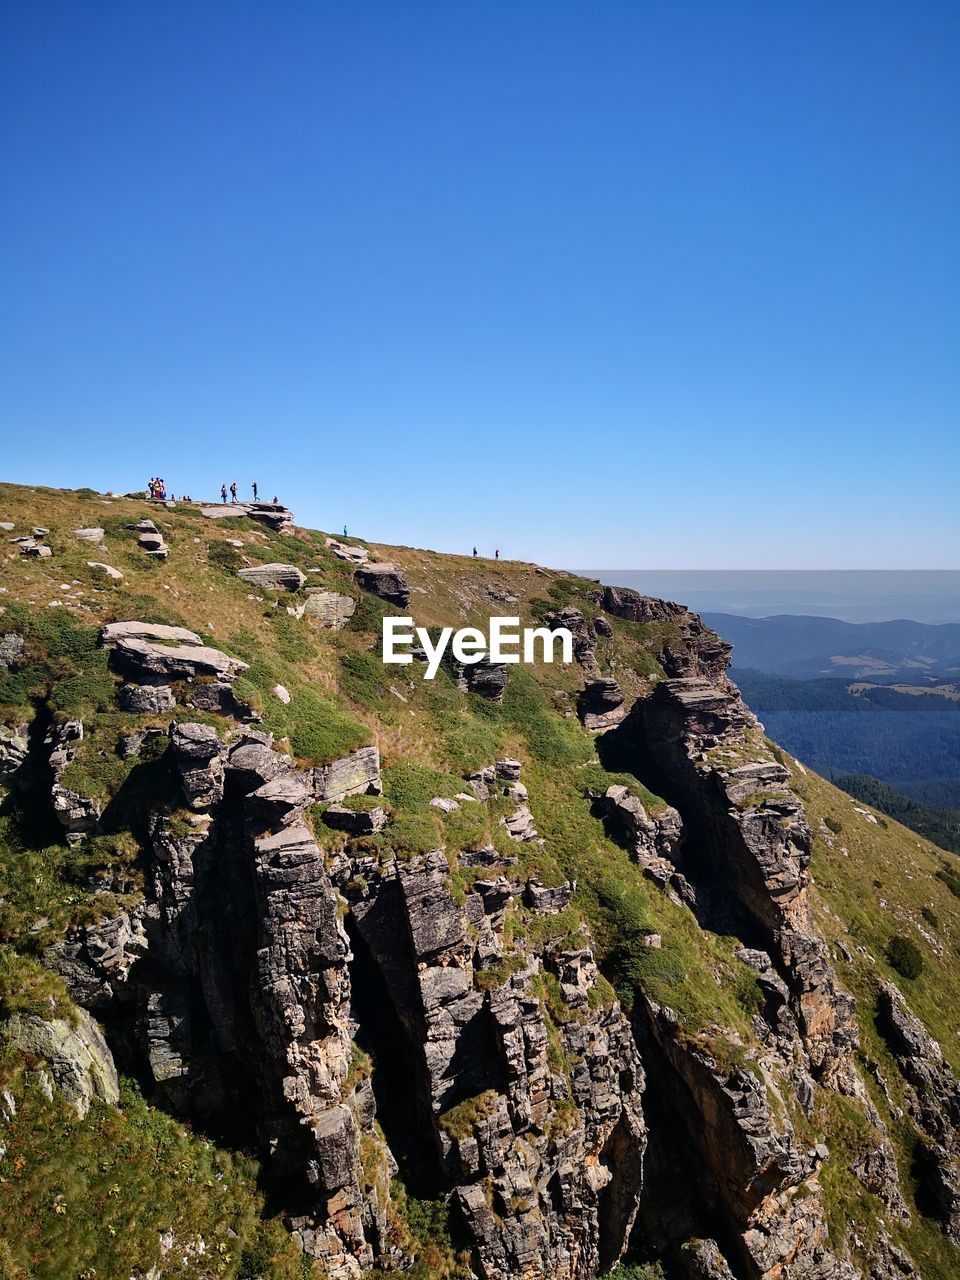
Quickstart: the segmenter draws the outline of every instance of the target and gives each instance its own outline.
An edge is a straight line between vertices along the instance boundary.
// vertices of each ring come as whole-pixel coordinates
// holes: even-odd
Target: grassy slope
[[[960,1073],[960,1001],[956,998],[960,947],[960,899],[947,884],[957,869],[956,859],[901,825],[866,807],[786,756],[794,787],[805,801],[815,835],[812,900],[818,923],[831,944],[843,944],[851,958],[833,945],[840,982],[856,996],[863,1056],[878,1064],[897,1107],[904,1108],[899,1071],[875,1024],[876,995],[883,980],[895,982],[942,1048],[954,1071]],[[910,1228],[894,1230],[916,1260],[926,1280],[949,1280],[957,1274],[957,1256],[934,1224],[915,1212]],[[824,1180],[835,1219],[853,1218],[862,1237],[868,1240],[882,1214],[839,1160],[828,1165]],[[863,1072],[873,1100],[889,1128],[908,1205],[914,1182],[911,1171],[916,1135],[908,1120],[895,1118],[869,1072]],[[837,1099],[826,1114],[817,1115],[825,1132],[853,1156],[876,1143],[876,1135],[861,1117]],[[889,964],[886,950],[894,935],[909,937],[923,954],[923,972],[915,979],[906,979]],[[872,822],[857,810],[866,809],[878,821]]]
[[[34,659],[28,679],[5,683],[0,718],[9,722],[32,715],[28,696],[44,693],[55,714],[81,714],[93,729],[70,773],[71,785],[89,795],[154,795],[161,780],[156,762],[123,764],[112,751],[118,731],[145,718],[124,716],[111,707],[113,679],[93,641],[103,621],[133,617],[183,623],[252,664],[237,689],[261,709],[266,723],[301,759],[323,761],[368,740],[380,745],[391,827],[372,844],[403,856],[444,843],[453,850],[492,841],[520,857],[520,874],[579,881],[574,909],[537,926],[571,933],[583,915],[591,924],[605,971],[626,1002],[637,983],[653,998],[679,1009],[688,1033],[729,1054],[714,1027],[733,1027],[748,1051],[753,1041],[748,1015],[757,997],[753,973],[733,958],[734,940],[701,933],[690,915],[655,890],[591,815],[584,789],[600,780],[594,745],[573,716],[573,694],[583,678],[579,667],[514,668],[502,706],[458,693],[445,671],[426,683],[419,667],[384,669],[379,660],[380,617],[396,610],[365,594],[349,627],[337,635],[286,614],[293,597],[248,590],[234,570],[242,562],[292,561],[309,574],[308,583],[355,592],[349,566],[331,556],[320,533],[300,529],[293,537],[274,536],[246,519],[212,522],[188,507],[166,512],[136,500],[103,500],[100,495],[0,486],[0,519],[49,526],[54,558],[36,562],[0,546],[1,605],[29,636]],[[925,904],[937,915],[942,956],[921,936],[929,971],[914,983],[899,983],[956,1063],[957,1010],[941,993],[955,988],[958,900],[934,874],[943,856],[891,821],[886,830],[862,822],[847,797],[810,775],[797,775],[815,821],[835,811],[844,828],[837,839],[823,826],[816,850],[817,906],[829,938],[848,928],[876,960],[859,955],[840,974],[858,997],[870,1056],[885,1062],[868,1013],[889,932],[908,932]],[[135,898],[138,886],[137,847],[119,815],[116,831],[71,852],[16,812],[0,819],[0,1001],[30,969],[31,957],[68,924]],[[371,547],[373,555],[398,561],[412,586],[410,611],[420,625],[482,625],[491,614],[519,614],[526,624],[568,601],[590,614],[590,583],[531,565],[475,560],[408,548]],[[462,774],[504,753],[520,757],[543,847],[509,844],[496,810],[470,805],[445,818],[427,805],[431,796],[460,790]],[[659,671],[650,651],[663,628],[612,620],[614,639],[599,642],[600,663],[615,674],[629,694],[647,689],[645,677]],[[829,1189],[835,1218],[868,1221],[876,1206],[843,1173]],[[125,525],[148,514],[161,526],[172,553],[160,564],[142,555]],[[863,1139],[861,1118],[831,1104],[815,1117],[816,1136],[837,1142],[853,1126]],[[933,1276],[942,1274],[940,1236],[919,1220],[909,1240]],[[59,1213],[37,1190],[31,1205],[40,1233],[56,1239]],[[111,1236],[92,1221],[99,1280],[122,1271],[107,1264]],[[63,1122],[64,1165],[81,1158],[84,1127]],[[93,524],[107,528],[107,546],[91,548],[72,536],[74,527]],[[87,559],[105,561],[125,573],[123,583],[112,584],[84,566]],[[110,885],[112,896],[90,897],[90,870]],[[204,1148],[177,1126],[200,1169]],[[286,708],[270,692],[279,681],[294,695]],[[661,951],[641,945],[646,931],[662,934]],[[0,1208],[0,1234],[9,1236],[15,1221]],[[137,1194],[121,1168],[117,1174],[124,1196]],[[908,1168],[909,1134],[903,1133],[901,1169]],[[879,908],[875,877],[891,907]],[[326,845],[340,838],[319,826]],[[512,930],[532,927],[518,915]]]

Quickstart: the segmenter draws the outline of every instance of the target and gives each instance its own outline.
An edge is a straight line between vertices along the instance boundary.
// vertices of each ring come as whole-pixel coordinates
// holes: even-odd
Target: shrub
[[[924,967],[923,956],[919,948],[912,940],[901,935],[895,935],[891,940],[887,949],[887,958],[890,964],[899,974],[908,979],[914,979],[920,976]]]
[[[833,834],[838,835],[842,832],[843,827],[841,821],[830,816],[826,816],[824,819],[825,824]]]
[[[463,786],[461,780],[451,775],[444,774],[425,766],[403,761],[383,768],[384,797],[395,810],[411,812],[425,812],[431,798],[438,796],[450,798]]]
[[[207,547],[208,559],[211,564],[230,572],[234,572],[242,566],[242,558],[238,550],[224,540],[209,541]]]
[[[940,925],[939,916],[928,906],[924,906],[921,910],[921,916],[933,929],[939,929]]]

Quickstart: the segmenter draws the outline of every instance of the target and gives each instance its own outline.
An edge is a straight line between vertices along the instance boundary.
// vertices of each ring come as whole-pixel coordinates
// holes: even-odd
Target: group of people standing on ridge
[[[475,545],[473,548],[473,558],[478,558],[478,550]],[[495,559],[499,561],[499,548],[495,548]]]
[[[161,478],[150,478],[148,485],[148,489],[151,499],[158,501],[166,501],[167,495],[165,481]]]
[[[238,487],[236,482],[232,482],[229,488],[229,498],[231,503],[236,504],[239,502],[238,495]],[[258,485],[255,480],[251,485],[252,493],[252,499],[254,503],[259,502],[259,496]],[[220,492],[222,503],[226,504],[228,500],[228,489],[225,483],[221,485]],[[272,503],[277,504],[279,500],[275,495]]]

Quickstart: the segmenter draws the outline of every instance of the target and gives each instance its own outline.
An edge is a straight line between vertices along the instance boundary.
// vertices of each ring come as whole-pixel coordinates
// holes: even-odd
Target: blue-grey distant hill
[[[829,676],[883,681],[937,677],[960,680],[960,623],[947,623],[935,625],[906,620],[854,623],[816,616],[783,614],[760,619],[717,612],[704,612],[704,621],[734,645],[733,666],[804,679]]]
[[[720,613],[704,613],[704,620],[733,645],[731,674],[771,737],[801,760],[865,800],[954,851],[960,852],[960,624],[930,625],[907,620],[857,624],[821,617],[782,615],[759,619]]]

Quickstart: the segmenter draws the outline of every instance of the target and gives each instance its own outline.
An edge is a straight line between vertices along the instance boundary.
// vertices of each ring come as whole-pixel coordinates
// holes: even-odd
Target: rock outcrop
[[[475,663],[462,663],[454,659],[449,660],[455,683],[462,692],[473,692],[490,701],[501,702],[509,677],[508,666],[493,663],[487,658],[482,658]]]
[[[15,1013],[7,1020],[4,1028],[7,1039],[24,1053],[44,1059],[49,1066],[56,1084],[81,1118],[86,1115],[94,1098],[115,1105],[119,1099],[118,1075],[110,1050],[99,1027],[87,1011],[81,1008],[76,1012],[75,1021],[55,1018],[43,1018],[33,1014]]]
[[[402,608],[406,608],[410,598],[410,591],[403,573],[394,563],[386,562],[363,561],[355,571],[354,576],[359,586],[385,600]]]
[[[308,588],[306,592],[306,598],[301,612],[303,616],[316,619],[322,626],[335,630],[341,630],[355,613],[357,601],[352,597],[342,593],[321,588]]]
[[[696,894],[682,872],[682,821],[676,809],[667,805],[652,818],[639,798],[631,794],[627,786],[617,783],[596,797],[598,809],[608,819],[608,825],[614,837],[628,848],[647,876],[677,900],[696,906]]]
[[[201,507],[201,514],[208,519],[218,519],[245,516],[275,532],[285,535],[292,532],[294,517],[291,511],[279,503],[258,503],[245,504],[233,503]]]
[[[47,752],[47,761],[51,776],[50,796],[54,813],[64,831],[68,844],[76,844],[95,829],[101,815],[101,806],[95,801],[62,784],[61,777],[74,759],[84,735],[83,723],[78,719],[52,724],[46,735],[44,745]]]
[[[908,1111],[926,1140],[916,1160],[918,1180],[941,1220],[945,1232],[955,1243],[960,1244],[960,1082],[944,1060],[941,1048],[909,1008],[902,994],[893,983],[884,983],[877,999],[877,1025],[890,1047],[902,1076]],[[880,1163],[886,1167],[888,1162],[885,1156]]]
[[[704,625],[699,616],[681,605],[645,596],[628,588],[607,586],[596,597],[608,613],[635,623],[670,623],[670,628],[652,636],[652,651],[669,677],[704,677],[708,679],[721,679],[729,663],[731,646]]]
[[[577,704],[579,717],[585,728],[592,732],[601,733],[616,727],[626,715],[629,709],[625,702],[624,693],[617,681],[611,678],[599,678],[589,681],[578,695]]]
[[[157,559],[166,559],[169,554],[169,549],[166,545],[164,537],[154,522],[148,519],[144,519],[127,527],[138,533],[137,543],[142,552]]]
[[[165,684],[204,675],[228,682],[247,668],[247,664],[203,643],[198,635],[184,628],[137,622],[119,622],[103,627],[100,637],[101,644],[110,650],[110,666],[131,682],[147,685]]]
[[[790,990],[790,1009],[812,1073],[824,1082],[858,1095],[862,1090],[851,1061],[857,1041],[851,998],[838,989],[825,941],[812,923],[807,894],[812,837],[802,803],[787,785],[787,770],[770,758],[760,738],[757,722],[728,680],[691,677],[661,681],[649,697],[639,699],[618,731],[636,754],[636,771],[677,806],[683,817],[686,836],[683,872],[695,892],[700,918],[719,932],[733,932],[768,951]]]
[[[419,1158],[432,1163],[432,1175],[451,1185],[472,1246],[475,1271],[484,1280],[504,1280],[511,1276],[583,1278],[616,1261],[627,1244],[642,1176],[645,1129],[640,1104],[644,1078],[628,1026],[615,1002],[599,1009],[591,997],[598,975],[589,947],[524,956],[524,966],[502,978],[495,969],[503,952],[503,912],[515,893],[507,881],[478,881],[461,907],[452,896],[447,858],[440,852],[374,871],[344,884],[359,940],[376,966],[396,1018],[395,1071],[403,1072],[413,1096],[414,1123],[434,1135],[435,1151],[423,1150]],[[540,972],[551,973],[569,1016],[558,1027],[548,1022],[542,1003]]]
[[[596,656],[597,644],[597,635],[593,623],[587,619],[581,611],[572,605],[568,605],[557,611],[548,612],[544,618],[544,624],[552,631],[564,628],[570,631],[572,637],[574,658],[592,681],[600,680],[601,672]]]
[[[238,576],[246,582],[274,591],[296,591],[303,587],[306,580],[305,574],[294,565],[278,563],[270,563],[238,569]]]
[[[22,535],[9,540],[13,544],[19,546],[20,554],[24,556],[35,558],[50,558],[53,553],[51,547],[42,541],[42,535]]]
[[[29,754],[29,724],[21,722],[12,724],[0,724],[0,783],[9,783],[26,762]]]
[[[583,1280],[619,1259],[629,1239],[642,1181],[645,1128],[641,1107],[643,1073],[628,1023],[614,1000],[603,994],[586,934],[576,948],[550,943],[540,954],[505,941],[505,908],[525,900],[534,915],[567,905],[573,886],[511,885],[505,878],[478,879],[461,904],[453,896],[450,866],[441,852],[403,862],[341,856],[333,874],[348,900],[356,939],[351,945],[322,856],[301,815],[317,794],[378,786],[378,761],[372,748],[315,773],[302,771],[273,748],[268,735],[247,731],[230,747],[208,726],[180,723],[172,729],[170,752],[191,817],[184,825],[159,812],[152,821],[145,902],[136,912],[78,931],[52,953],[78,1000],[105,1011],[131,1006],[140,1052],[156,1088],[175,1110],[203,1121],[252,1118],[272,1177],[283,1188],[290,1226],[333,1278],[355,1277],[395,1251],[388,1227],[388,1185],[395,1158],[371,1128],[378,1103],[394,1087],[407,1090],[407,1108],[380,1114],[397,1152],[449,1186],[470,1240],[477,1274],[487,1280],[523,1275]],[[373,1078],[353,1070],[352,1011],[374,998],[373,970],[388,1000],[374,1019],[359,1018],[375,1063]],[[542,973],[550,975],[566,1013],[557,1025],[545,1013]],[[404,1110],[427,1127],[408,1151],[401,1131]],[[379,814],[331,808],[331,814],[378,824]],[[287,795],[283,814],[264,806],[264,791]],[[502,761],[500,782],[515,787],[516,761]],[[362,954],[356,991],[352,970],[356,946]],[[368,1176],[371,1160],[385,1170],[382,1179]]]

